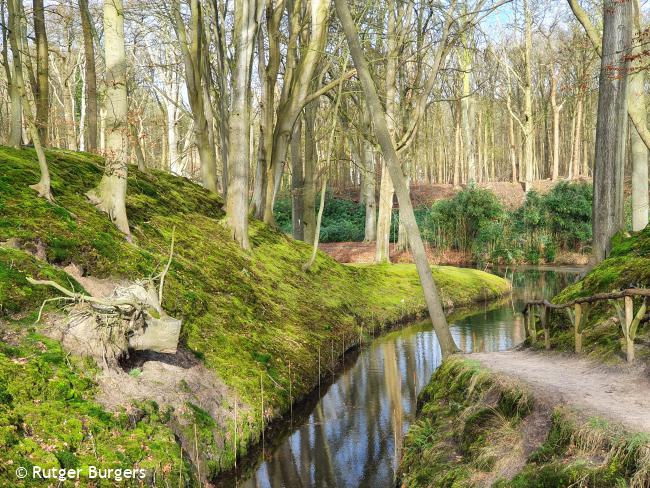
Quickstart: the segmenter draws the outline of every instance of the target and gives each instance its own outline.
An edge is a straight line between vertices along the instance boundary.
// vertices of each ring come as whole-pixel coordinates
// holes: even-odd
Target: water
[[[401,455],[402,440],[415,413],[417,396],[440,363],[440,350],[430,322],[421,322],[381,337],[364,348],[353,363],[327,388],[323,388],[320,398],[301,419],[296,419],[291,430],[264,451],[264,461],[259,463],[245,481],[238,481],[236,485],[246,488],[299,488],[393,487],[397,463]],[[467,352],[501,351],[512,347],[524,340],[523,317],[515,310],[521,310],[523,301],[550,297],[576,278],[577,270],[527,270],[500,272],[513,282],[513,294],[511,298],[498,304],[482,305],[465,314],[449,317],[452,334],[460,348]]]

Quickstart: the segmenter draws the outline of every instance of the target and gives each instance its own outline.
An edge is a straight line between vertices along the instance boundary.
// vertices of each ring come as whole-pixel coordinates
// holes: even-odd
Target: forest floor
[[[451,184],[423,183],[419,183],[410,185],[411,196],[414,207],[424,206],[428,206],[437,201],[451,198],[466,185],[455,187]],[[480,187],[492,191],[503,205],[509,208],[517,208],[524,202],[526,195],[524,190],[522,184],[503,181],[497,182],[485,182],[476,184]],[[360,195],[359,187],[335,189],[334,194],[338,197],[358,202]],[[532,186],[535,191],[544,194],[549,192],[560,180],[554,183],[549,179],[533,181]],[[581,181],[591,181],[588,179],[581,179]],[[375,187],[379,190],[379,183]]]
[[[375,254],[375,243],[357,242],[333,242],[329,243],[321,243],[318,248],[339,262],[344,263],[373,263]],[[435,249],[427,246],[426,250],[429,262],[434,265],[464,266],[474,264],[474,259],[471,253],[446,249]],[[555,266],[585,266],[588,262],[588,255],[576,252],[559,251],[553,263],[546,263]],[[395,244],[390,244],[390,258],[392,263],[412,263],[413,261],[410,251],[398,251]]]
[[[650,432],[650,375],[645,364],[611,366],[570,355],[552,352],[536,352],[523,350],[492,353],[476,353],[469,356],[493,371],[504,374],[522,381],[530,387],[536,397],[552,405],[568,405],[591,416],[596,415],[620,424],[631,430]]]

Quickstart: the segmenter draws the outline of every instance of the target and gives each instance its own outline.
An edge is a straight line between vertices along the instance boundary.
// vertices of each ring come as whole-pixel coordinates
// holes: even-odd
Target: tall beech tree
[[[175,0],[171,6],[174,20],[174,26],[184,61],[186,86],[193,119],[194,139],[200,160],[201,181],[207,189],[217,192],[219,186],[215,145],[212,103],[208,87],[209,79],[207,78],[206,53],[207,46],[204,32],[203,5],[199,0],[190,0],[190,30],[189,35],[181,13],[181,5],[180,0]]]
[[[106,141],[104,174],[98,186],[87,193],[88,198],[100,209],[108,214],[112,222],[126,235],[130,237],[130,233],[126,209],[126,199],[129,151],[128,144],[129,139],[127,77],[124,29],[124,9],[122,0],[104,0],[104,44],[106,68],[105,77],[105,137]]]
[[[593,180],[593,214],[592,218],[593,234],[593,260],[597,263],[606,258],[611,250],[611,238],[624,227],[623,196],[623,183],[625,150],[627,131],[627,120],[628,73],[630,65],[629,56],[631,51],[633,8],[632,0],[604,0],[603,19],[602,55],[599,90],[594,173]]]
[[[639,68],[636,64],[642,64],[643,56],[643,44],[640,38],[643,30],[641,26],[642,18],[641,6],[639,0],[629,0],[633,6],[633,22],[635,37],[629,55],[632,65],[628,75],[629,79],[627,110],[634,129],[630,135],[631,143],[630,147],[632,162],[632,227],[635,232],[641,230],[648,225],[649,199],[648,172],[648,152],[650,148],[650,132],[647,125],[647,106],[644,94],[645,70],[643,66]],[[602,57],[602,46],[600,37],[589,17],[577,0],[567,0],[575,16],[582,26],[598,55]]]
[[[88,6],[88,0],[78,0],[83,39],[84,50],[85,74],[85,119],[86,129],[84,142],[86,150],[93,152],[97,150],[98,146],[98,101],[96,68],[92,18]]]
[[[48,146],[49,106],[49,58],[47,34],[45,21],[43,0],[33,0],[34,33],[36,46],[36,80],[34,94],[36,109],[36,124],[38,129],[40,141],[43,146]]]
[[[20,0],[8,0],[9,39],[13,56],[15,69],[13,76],[13,82],[20,96],[24,111],[24,115],[38,159],[40,172],[40,179],[38,183],[29,186],[41,196],[49,201],[53,201],[51,190],[51,180],[48,166],[36,120],[37,116],[32,108],[37,102],[32,103],[28,96],[23,73],[23,54],[26,50],[27,41],[23,26],[22,11]]]
[[[9,116],[9,128],[8,141],[9,145],[15,148],[20,148],[22,141],[22,129],[23,99],[16,78],[18,71],[23,69],[20,63],[20,57],[12,56],[10,61],[8,47],[11,42],[11,27],[12,15],[16,16],[16,9],[21,5],[16,6],[11,0],[6,0],[7,13],[9,17],[7,23],[4,22],[5,6],[5,0],[1,0],[0,4],[3,20],[1,23],[3,43],[3,62],[7,83],[8,90],[10,111]],[[22,71],[20,75],[22,78]]]
[[[401,211],[401,215],[409,237],[409,241],[423,290],[428,309],[441,349],[443,358],[459,350],[449,330],[435,283],[430,268],[411,202],[409,193],[392,138],[387,121],[387,116],[382,105],[358,36],[357,29],[353,20],[346,0],[335,0],[336,12],[343,28],[354,64],[361,82],[368,110],[373,120],[375,135],[379,144],[397,195]]]
[[[329,0],[313,0],[305,3],[301,0],[296,0],[291,4],[290,23],[290,37],[288,42],[286,66],[282,89],[276,112],[276,121],[271,135],[266,130],[266,137],[271,137],[271,144],[266,146],[271,148],[271,155],[267,154],[265,206],[263,216],[265,223],[274,224],[273,208],[289,147],[291,134],[297,118],[305,106],[311,99],[309,92],[313,75],[327,41],[329,12]],[[302,26],[302,18],[309,18],[309,29]],[[298,40],[301,39],[300,50],[298,50]],[[298,52],[303,53],[299,58]]]
[[[250,95],[253,54],[258,25],[258,15],[261,5],[259,0],[235,0],[234,47],[234,64],[232,82],[232,105],[229,120],[229,151],[228,160],[230,179],[228,185],[226,213],[233,238],[246,250],[250,247],[248,236],[248,190],[249,154],[246,149],[250,144]]]

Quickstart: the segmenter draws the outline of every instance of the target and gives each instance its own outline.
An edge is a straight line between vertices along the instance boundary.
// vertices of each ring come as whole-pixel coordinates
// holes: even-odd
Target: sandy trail
[[[507,351],[498,353],[476,353],[468,356],[493,370],[521,380],[531,386],[534,393],[544,401],[554,404],[567,404],[589,416],[596,416],[616,422],[631,430],[650,433],[650,373],[642,366],[627,367],[623,366],[615,367],[607,366],[584,359],[556,353],[542,353],[527,351]]]

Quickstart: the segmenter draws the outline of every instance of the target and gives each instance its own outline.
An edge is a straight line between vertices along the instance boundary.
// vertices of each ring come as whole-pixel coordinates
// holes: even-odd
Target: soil
[[[618,366],[608,366],[574,356],[559,353],[522,351],[515,350],[497,353],[476,353],[469,356],[492,370],[518,379],[529,385],[536,397],[552,405],[567,404],[590,417],[597,416],[619,424],[628,429],[650,433],[650,375],[645,365],[641,364]]]
[[[339,262],[344,263],[362,263],[369,264],[374,262],[375,250],[375,242],[336,242],[334,243],[323,243],[319,244],[319,249],[325,252]],[[470,255],[466,253],[445,250],[443,251],[437,250],[427,247],[426,251],[430,263],[438,265],[442,264],[449,265],[464,265],[470,263],[472,259]],[[390,244],[390,258],[392,263],[414,263],[409,250],[398,252],[395,244]]]
[[[330,255],[337,261],[343,263],[359,263],[370,264],[374,262],[375,250],[375,242],[334,242],[319,244],[319,249]],[[475,263],[470,253],[450,250],[436,249],[426,246],[426,252],[430,263],[436,265],[468,266]],[[589,255],[575,252],[559,251],[552,266],[576,266],[581,267],[587,265],[589,260]],[[414,263],[409,250],[398,252],[395,244],[390,244],[390,258],[392,263]]]

